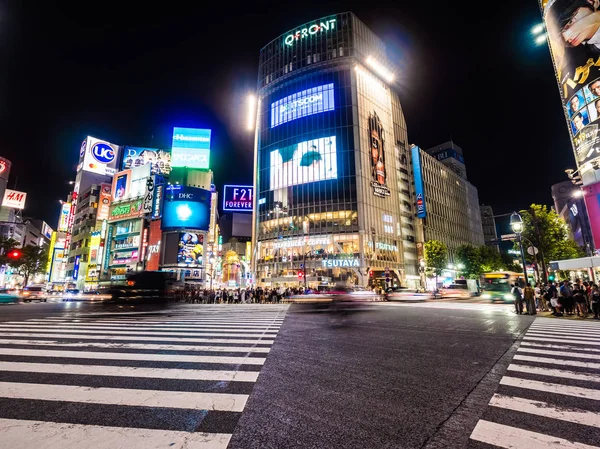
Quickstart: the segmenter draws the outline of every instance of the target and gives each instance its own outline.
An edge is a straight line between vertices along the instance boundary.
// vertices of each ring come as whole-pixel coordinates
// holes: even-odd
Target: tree
[[[463,266],[458,270],[465,276],[472,279],[476,279],[482,274],[482,264],[481,253],[479,248],[469,244],[464,244],[457,247],[455,253],[457,262]]]
[[[426,265],[429,268],[435,270],[436,285],[437,286],[438,277],[442,270],[446,267],[448,259],[448,251],[446,245],[442,242],[435,240],[430,240],[424,243],[424,253]]]
[[[506,253],[502,253],[501,258],[502,266],[500,267],[507,271],[516,272],[522,272],[522,267],[519,265],[515,263],[514,259],[511,255]]]
[[[489,246],[481,246],[479,248],[481,263],[481,269],[482,273],[490,272],[500,270],[504,267],[504,264],[501,256],[499,252],[496,248]]]
[[[21,250],[21,257],[17,259],[8,259],[8,265],[12,267],[18,275],[22,275],[24,279],[23,286],[27,285],[30,277],[40,273],[45,272],[48,258],[48,248],[31,245],[26,245]]]
[[[531,261],[535,260],[535,256],[529,255],[526,250],[529,246],[528,241],[539,250],[544,257],[544,262],[548,265],[551,260],[559,260],[580,257],[584,255],[583,251],[569,235],[567,226],[557,213],[553,209],[543,205],[532,204],[529,209],[521,212],[524,228],[522,234],[524,238],[524,246],[526,258]],[[515,248],[517,249],[518,244],[515,242]]]

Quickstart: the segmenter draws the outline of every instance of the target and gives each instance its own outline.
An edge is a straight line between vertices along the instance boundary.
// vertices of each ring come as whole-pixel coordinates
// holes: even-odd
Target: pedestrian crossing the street
[[[548,448],[583,449],[600,449],[600,323],[593,321],[584,321],[537,318],[528,330],[523,339],[486,411],[475,427],[471,435],[471,446],[478,448],[544,449]]]
[[[252,390],[285,318],[288,305],[198,305],[191,311],[181,310],[162,314],[126,313],[83,314],[15,321],[0,322],[0,449],[58,448],[63,449],[99,448],[104,449],[217,449],[226,448]]]

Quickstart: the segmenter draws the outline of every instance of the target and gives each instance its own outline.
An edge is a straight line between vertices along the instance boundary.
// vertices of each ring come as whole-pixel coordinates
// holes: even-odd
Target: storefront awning
[[[574,270],[600,267],[600,257],[583,257],[585,258],[569,259],[557,261],[551,261],[550,265],[553,270]]]

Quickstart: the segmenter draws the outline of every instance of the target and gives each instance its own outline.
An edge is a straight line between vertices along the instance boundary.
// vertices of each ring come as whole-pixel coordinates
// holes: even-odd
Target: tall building
[[[400,175],[408,169],[409,150],[406,126],[398,94],[394,90],[394,73],[397,69],[388,57],[384,43],[351,12],[321,18],[299,26],[275,38],[260,51],[255,145],[254,188],[256,198],[253,223],[253,256],[257,283],[261,285],[292,285],[342,281],[364,285],[385,280],[388,284],[417,286],[419,281],[415,235],[414,204],[410,177]]]
[[[465,162],[462,148],[457,145],[452,141],[448,141],[424,151],[432,156],[455,173],[460,177],[466,180],[467,178]]]
[[[448,247],[450,261],[453,262],[454,252],[457,247],[466,244],[477,246],[484,245],[484,238],[477,189],[455,170],[439,160],[435,153],[433,155],[420,150],[420,177],[414,166],[418,164],[416,151],[413,152],[413,167],[416,179],[422,177],[423,190],[422,195],[422,200],[425,204],[425,209],[418,215],[422,220],[423,241],[438,240],[442,242]],[[419,203],[417,198],[417,207]]]
[[[569,230],[570,237],[589,255],[594,254],[594,242],[590,223],[584,198],[583,198],[581,189],[570,181],[566,181],[552,185],[551,190],[555,210],[567,225]]]
[[[493,210],[491,206],[484,205],[480,205],[481,222],[482,224],[484,239],[485,243],[488,244],[493,241],[497,240],[498,236],[497,235],[496,222],[494,216]],[[494,246],[498,249],[498,245]]]

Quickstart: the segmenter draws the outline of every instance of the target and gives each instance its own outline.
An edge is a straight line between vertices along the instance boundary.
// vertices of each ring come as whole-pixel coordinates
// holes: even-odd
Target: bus
[[[481,298],[492,302],[501,301],[505,303],[510,303],[514,302],[514,298],[511,292],[511,288],[513,284],[517,283],[520,285],[524,285],[524,277],[522,273],[519,273],[507,271],[495,271],[497,272],[484,273],[481,277],[481,281],[480,283],[482,290]]]

